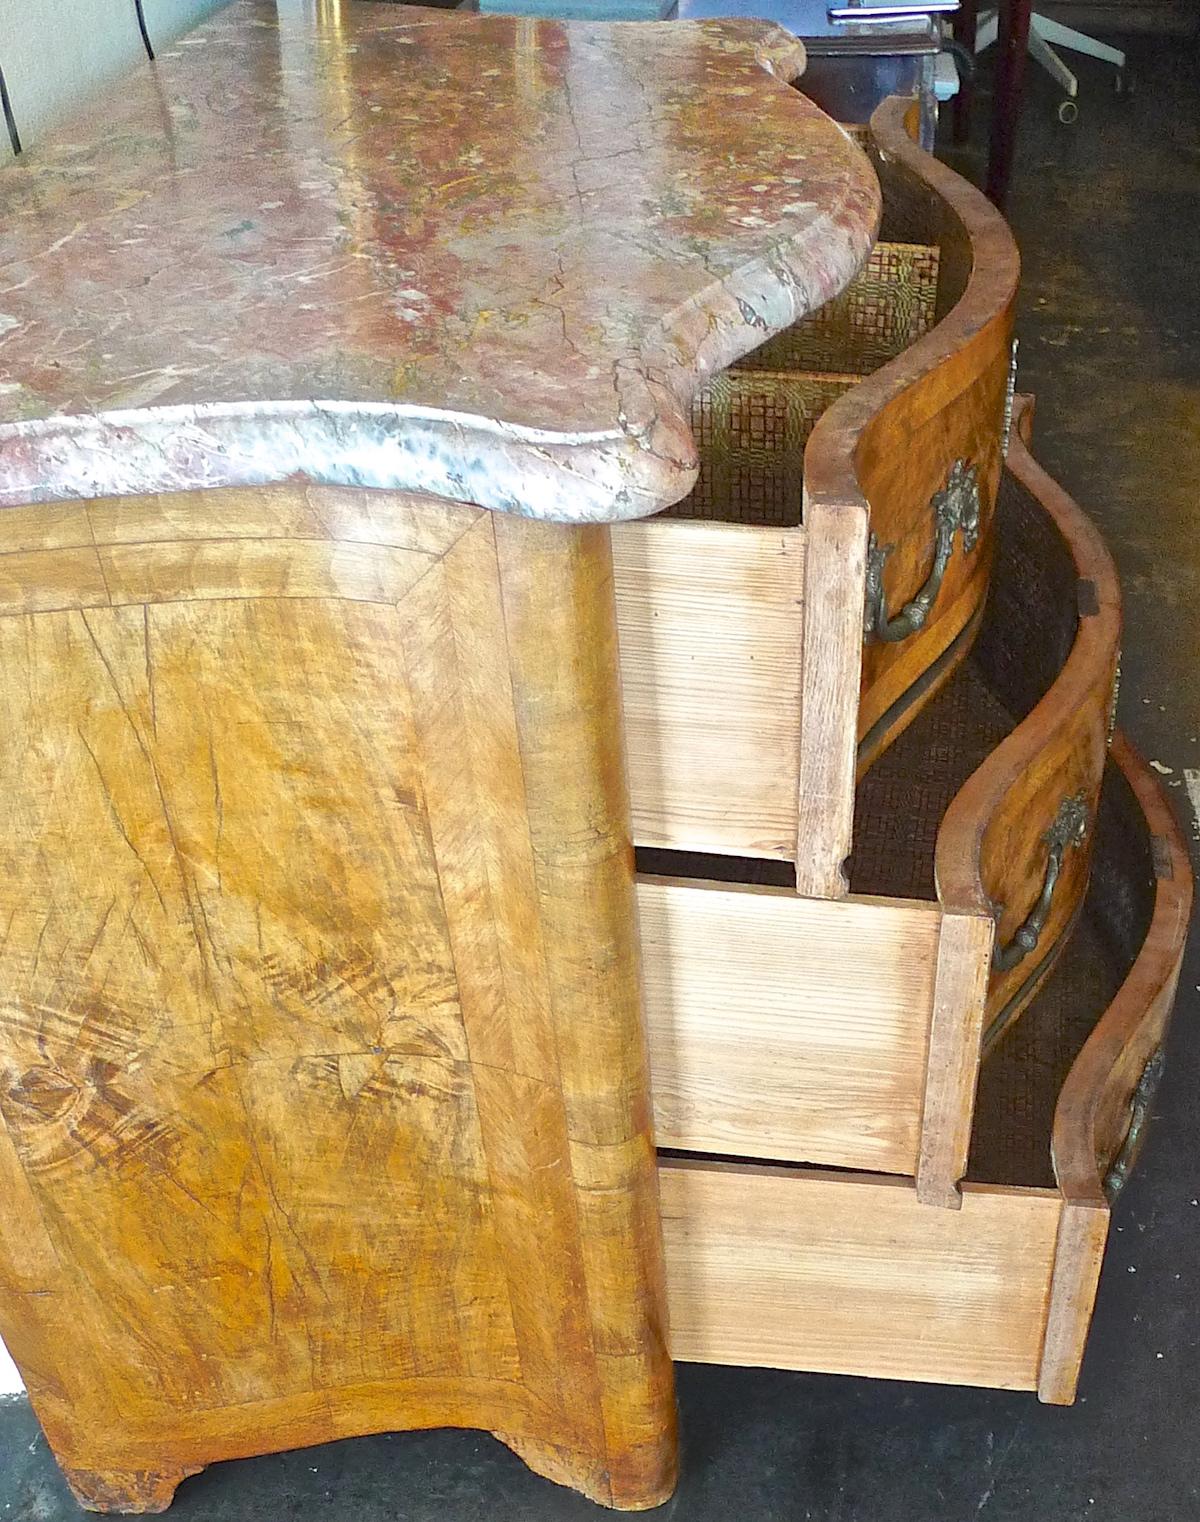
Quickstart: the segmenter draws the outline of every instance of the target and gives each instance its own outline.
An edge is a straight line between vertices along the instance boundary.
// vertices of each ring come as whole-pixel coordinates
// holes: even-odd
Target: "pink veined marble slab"
[[[0,504],[278,482],[298,475],[329,484],[415,489],[532,516],[577,521],[643,517],[686,494],[697,472],[688,402],[702,380],[841,290],[865,257],[878,225],[879,185],[859,148],[787,82],[803,68],[802,46],[774,25],[744,20],[653,25],[562,23],[336,0],[239,0],[39,148],[0,171]]]

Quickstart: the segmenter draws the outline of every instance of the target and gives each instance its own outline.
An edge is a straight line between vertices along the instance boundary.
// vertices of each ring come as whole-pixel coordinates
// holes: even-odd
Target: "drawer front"
[[[923,377],[874,419],[863,432],[856,457],[859,478],[870,509],[866,602],[858,725],[860,769],[865,767],[936,688],[919,680],[938,667],[947,677],[968,646],[958,639],[982,610],[991,566],[994,504],[1001,463],[1002,432],[1009,371],[1009,327],[1006,320]]]
[[[980,852],[980,877],[996,912],[996,932],[983,1037],[985,1050],[997,1041],[1045,976],[1080,907],[1087,888],[1100,780],[1104,765],[1112,681],[1112,666],[1101,672],[1077,708],[1064,714],[1042,750],[1006,791],[989,821]]]
[[[1114,735],[1102,798],[1090,900],[1102,895],[1112,906],[1109,940],[1126,955],[1135,941],[1138,953],[1117,994],[1079,1054],[1064,1085],[1055,1118],[1052,1152],[1060,1185],[1070,1200],[1082,1203],[1111,1199],[1125,1186],[1137,1160],[1165,1062],[1165,1042],[1179,978],[1193,900],[1193,883],[1187,848],[1161,785],[1119,729]]]
[[[888,203],[896,226],[937,227],[940,267],[937,327],[870,383],[878,393],[849,446],[862,495],[870,508],[870,543],[858,731],[860,771],[904,727],[964,656],[986,593],[992,554],[992,517],[1002,461],[1011,370],[1011,330],[1019,264],[1014,242],[1003,219],[975,189],[910,143],[896,103],[887,103],[871,122],[881,172],[893,188]]]
[[[1074,1399],[1107,1235],[1110,1204],[1124,1187],[1140,1153],[1165,1061],[1165,1040],[1182,966],[1194,888],[1187,849],[1160,784],[1119,730],[1114,735],[1101,798],[1088,911],[1099,904],[1109,949],[1133,964],[1073,1063],[1062,1088],[1054,1115],[1052,1149],[1054,1171],[1064,1203],[1039,1384],[1041,1400],[1062,1405]]]
[[[911,142],[904,103],[890,100],[871,119],[871,148],[885,192],[885,235],[920,239],[939,251],[935,326],[830,408],[814,428],[805,457],[806,491],[813,502],[859,504],[869,515],[857,728],[859,774],[924,705],[966,653],[985,597],[992,554],[992,515],[1003,455],[1011,365],[1011,327],[1019,264],[1013,240],[1002,218],[975,189]]]
[[[878,108],[871,121],[871,149],[884,189],[886,237],[938,248],[936,325],[828,408],[814,428],[805,453],[805,520],[810,532],[806,602],[824,657],[804,672],[797,881],[802,892],[835,896],[846,891],[855,782],[938,691],[968,652],[982,616],[994,550],[992,523],[1004,441],[1011,368],[1011,326],[1019,263],[1011,235],[994,208],[968,183],[915,146],[906,130],[906,103],[893,100]],[[824,555],[822,537],[840,535],[839,553]]]
[[[1007,707],[1027,715],[963,786],[945,814],[936,845],[937,886],[944,906],[981,908],[995,915],[996,933],[984,1028],[985,1050],[999,1039],[1045,978],[1075,918],[1087,888],[1097,801],[1106,760],[1120,632],[1120,595],[1115,569],[1101,538],[1079,506],[1032,460],[1019,429],[1010,446],[1002,525],[1004,565],[996,570],[994,602],[974,657]],[[1022,428],[1030,415],[1022,404]]]

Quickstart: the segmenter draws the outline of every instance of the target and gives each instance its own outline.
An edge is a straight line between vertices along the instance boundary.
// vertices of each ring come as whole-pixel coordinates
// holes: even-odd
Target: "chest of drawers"
[[[390,1428],[459,1424],[492,1430],[542,1473],[625,1510],[663,1501],[677,1470],[671,1356],[1011,1386],[1071,1399],[1113,1190],[1132,1167],[1173,991],[1191,885],[1156,785],[1109,726],[1120,609],[1113,567],[1089,522],[1028,456],[1029,407],[1011,399],[1012,239],[982,198],[913,145],[905,102],[887,102],[857,144],[787,85],[803,62],[793,38],[754,22],[612,28],[357,5],[344,25],[261,0],[236,0],[192,46],[0,177],[0,202],[19,271],[0,328],[0,615],[5,914],[0,1042],[0,1329],[77,1497],[100,1511],[162,1510],[181,1478],[214,1461]]]

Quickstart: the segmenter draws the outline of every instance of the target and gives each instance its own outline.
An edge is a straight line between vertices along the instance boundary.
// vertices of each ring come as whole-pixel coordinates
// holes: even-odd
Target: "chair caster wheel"
[[[1079,114],[1078,104],[1073,98],[1067,97],[1060,102],[1057,112],[1058,120],[1065,125],[1073,124],[1077,119]]]

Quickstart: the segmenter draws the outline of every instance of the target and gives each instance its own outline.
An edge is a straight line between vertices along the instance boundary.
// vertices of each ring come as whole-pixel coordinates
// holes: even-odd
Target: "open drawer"
[[[695,401],[693,419],[702,458],[700,479],[690,497],[655,519],[614,527],[613,543],[634,835],[640,845],[791,861],[799,891],[834,898],[844,893],[855,775],[932,695],[931,666],[944,681],[969,647],[988,583],[993,508],[1003,446],[1017,256],[1004,221],[971,186],[912,144],[905,127],[906,101],[882,106],[872,122],[870,148],[885,194],[884,233],[862,272],[843,295],[707,384]]]
[[[1086,891],[1097,800],[1114,713],[1121,620],[1119,583],[1111,557],[1093,523],[1027,451],[1033,403],[1020,397],[998,509],[999,545],[991,594],[975,649],[958,674],[859,784],[850,879],[855,891],[932,898],[955,911],[993,917],[997,929],[990,954],[982,1042],[988,1049],[1028,1003],[1065,942]]]
[[[639,892],[657,1135],[668,1148],[914,1175],[922,1200],[958,1207],[981,1055],[1032,998],[1069,936],[1085,892],[1110,721],[1120,619],[1116,571],[1086,515],[1035,465],[1024,444],[1031,409],[1022,401],[996,510],[1001,527],[991,593],[974,650],[859,785],[850,895],[840,899],[807,898],[790,887],[788,864],[639,850]]]
[[[673,1355],[681,1359],[1034,1390],[1046,1401],[1069,1404],[1074,1394],[1109,1223],[1110,1199],[1126,1180],[1145,1132],[1182,955],[1192,895],[1186,852],[1157,782],[1118,734],[1104,783],[1092,882],[1075,937],[1009,1042],[990,1059],[983,1072],[970,1171],[959,1211],[929,1210],[910,1181],[812,1169],[663,1156],[660,1173]]]

